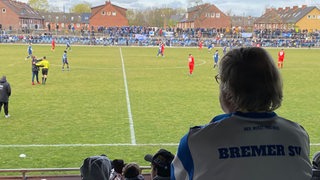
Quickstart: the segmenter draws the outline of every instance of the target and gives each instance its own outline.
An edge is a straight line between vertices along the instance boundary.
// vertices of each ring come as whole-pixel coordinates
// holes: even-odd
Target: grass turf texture
[[[92,47],[74,46],[68,54],[71,71],[61,71],[61,59],[65,46],[59,46],[52,53],[49,45],[33,45],[34,53],[37,57],[47,56],[51,64],[46,85],[31,85],[31,62],[25,60],[27,45],[0,45],[1,63],[0,70],[1,74],[5,74],[12,87],[12,94],[9,105],[10,119],[4,119],[3,109],[0,118],[0,168],[55,168],[80,167],[84,158],[92,155],[107,154],[111,159],[121,158],[128,162],[136,162],[142,165],[150,165],[142,159],[146,153],[154,153],[160,148],[165,148],[175,153],[180,139],[187,131],[189,127],[207,123],[216,115],[222,113],[218,100],[218,86],[214,79],[217,70],[212,68],[213,64],[212,53],[208,53],[206,49],[200,51],[196,48],[166,48],[164,58],[156,57],[157,47],[147,48],[121,47],[121,52],[119,47]],[[279,115],[299,123],[307,130],[312,144],[320,144],[320,118],[319,84],[320,74],[319,49],[285,49],[286,53],[284,67],[281,71],[284,83],[284,99],[282,107],[276,111]],[[125,81],[127,83],[135,135],[136,145],[132,145],[126,97]],[[193,76],[188,76],[187,56],[190,52],[194,55],[196,63],[195,71]],[[310,157],[315,152],[320,150],[320,145],[312,145]],[[275,58],[279,49],[267,49]],[[27,158],[19,158],[20,153],[26,154]],[[219,49],[220,57],[223,51]]]

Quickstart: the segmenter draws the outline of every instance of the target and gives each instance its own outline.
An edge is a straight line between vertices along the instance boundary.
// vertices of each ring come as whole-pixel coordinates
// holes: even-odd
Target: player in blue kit
[[[64,66],[67,65],[67,70],[69,71],[70,70],[68,61],[67,52],[66,50],[65,50],[62,57],[62,71],[64,71]]]
[[[216,50],[213,56],[214,63],[213,68],[214,68],[218,65],[219,55],[218,50]]]
[[[224,56],[227,52],[227,46],[225,44],[223,47],[223,54]]]
[[[282,81],[278,69],[270,55],[264,48],[251,47],[249,48],[237,48],[230,51],[220,60],[219,69],[219,73],[216,77],[216,80],[219,84],[220,93],[219,97],[221,109],[226,113],[214,117],[207,125],[192,127],[189,131],[180,141],[177,153],[172,163],[171,170],[171,180],[207,180],[211,179],[236,180],[282,180],[286,179],[295,180],[310,180],[312,175],[312,166],[309,158],[310,148],[309,136],[302,126],[297,123],[286,119],[277,115],[274,111],[280,107],[283,98],[282,87]]]
[[[28,55],[25,59],[26,60],[27,60],[32,57],[33,52],[32,45],[30,42],[27,49]]]
[[[66,49],[64,50],[68,50],[71,51],[71,44],[69,39],[67,39],[66,44]]]
[[[211,53],[212,49],[214,48],[214,44],[213,43],[209,43],[208,47],[207,47],[208,49],[208,53]]]

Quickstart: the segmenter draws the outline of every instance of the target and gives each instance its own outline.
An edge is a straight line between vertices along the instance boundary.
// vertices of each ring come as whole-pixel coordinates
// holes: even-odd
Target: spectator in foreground
[[[125,165],[123,160],[121,159],[114,159],[111,164],[112,164],[112,172],[111,170],[110,180],[124,180],[124,178],[122,174],[123,173],[123,169]]]
[[[151,179],[154,180],[170,180],[170,168],[173,158],[174,160],[174,155],[170,152],[164,149],[160,149],[155,155],[151,155],[149,154],[145,155],[144,159],[149,162],[151,163]]]
[[[219,74],[215,77],[220,86],[220,105],[225,114],[219,115],[213,118],[210,123],[203,126],[198,126],[191,128],[187,134],[181,139],[176,156],[172,163],[171,180],[182,180],[189,179],[206,180],[210,179],[239,180],[257,179],[262,180],[281,180],[285,179],[296,180],[307,180],[311,179],[312,171],[311,163],[309,158],[310,148],[309,136],[302,126],[296,123],[281,117],[277,115],[274,111],[280,107],[283,98],[282,89],[282,81],[278,69],[268,52],[262,48],[253,47],[251,48],[240,48],[231,50],[221,59],[219,67]]]
[[[319,151],[317,152],[313,155],[312,164],[313,162],[313,175],[311,180],[320,180],[320,151]]]
[[[312,161],[313,165],[313,169],[320,170],[320,151],[316,152],[313,156],[313,160]]]
[[[144,180],[144,178],[141,174],[141,170],[138,164],[134,163],[128,163],[128,165],[127,163],[123,169],[123,175],[125,180]]]
[[[111,173],[112,165],[111,167],[111,162],[107,156],[105,155],[102,155],[98,156],[93,156],[86,158],[83,162],[83,164],[80,169],[81,175],[82,180],[109,180],[109,178]]]

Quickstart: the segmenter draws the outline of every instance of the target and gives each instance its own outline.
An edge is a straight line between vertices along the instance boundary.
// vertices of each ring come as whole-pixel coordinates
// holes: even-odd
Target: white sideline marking
[[[155,144],[134,144],[126,143],[128,144],[123,143],[125,144],[38,144],[20,145],[0,145],[0,148],[4,148],[21,147],[25,147],[23,148],[32,147],[91,147],[108,146],[178,146],[178,144],[174,143]]]
[[[147,144],[141,144],[123,143],[124,144],[118,143],[120,144],[38,144],[20,145],[0,145],[0,148],[11,148],[22,147],[26,148],[31,147],[91,147],[108,146],[178,146],[178,144],[177,143],[173,143]],[[309,145],[314,146],[320,146],[320,143],[312,143]]]
[[[131,138],[131,143],[132,145],[136,145],[136,140],[135,136],[134,125],[132,115],[130,101],[128,88],[126,74],[125,68],[124,61],[122,53],[122,50],[120,46],[119,51],[120,49],[120,53],[122,64],[122,69],[124,81],[125,90],[126,96],[127,106],[129,122]]]

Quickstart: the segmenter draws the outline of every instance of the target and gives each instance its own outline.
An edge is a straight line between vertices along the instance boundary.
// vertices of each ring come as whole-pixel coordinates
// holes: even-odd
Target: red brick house
[[[230,27],[231,25],[231,20],[229,16],[228,16],[215,6],[208,3],[192,7],[187,9],[187,12],[184,19],[179,22],[178,21],[177,27],[180,28],[184,29],[189,28],[209,28],[222,29],[226,29]]]
[[[96,29],[99,27],[116,27],[127,26],[129,25],[128,20],[126,17],[126,13],[127,9],[114,5],[109,0],[103,5],[92,7],[91,9],[90,26],[92,26]]]
[[[48,12],[44,13],[41,13],[42,17],[44,18],[44,22],[46,30],[51,31],[56,30],[60,31],[69,30],[67,31],[77,30],[88,27],[89,25],[89,19],[91,15],[91,13],[81,13],[83,14],[76,13],[72,13],[54,12]]]
[[[44,23],[44,21],[41,15],[36,11],[31,8],[28,4],[11,0],[1,0],[0,3],[0,25],[2,29],[11,30],[28,30],[39,29],[43,29]]]

